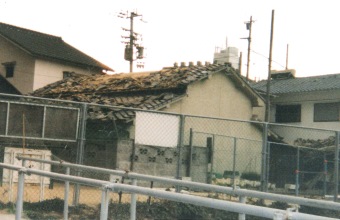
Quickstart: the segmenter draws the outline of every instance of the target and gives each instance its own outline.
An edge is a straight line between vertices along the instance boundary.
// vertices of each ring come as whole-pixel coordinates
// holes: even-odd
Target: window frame
[[[340,103],[338,102],[329,102],[325,103],[314,103],[313,110],[313,122],[336,122],[340,121]],[[324,118],[320,118],[323,116],[324,116],[327,115],[329,117]],[[329,114],[335,114],[330,117],[329,116]]]
[[[301,121],[301,104],[286,104],[282,105],[276,105],[275,118],[275,122],[278,123],[300,123]]]
[[[14,73],[16,64],[16,61],[12,61],[14,62],[6,62],[1,64],[5,67],[6,73],[6,78],[10,78],[14,77]]]

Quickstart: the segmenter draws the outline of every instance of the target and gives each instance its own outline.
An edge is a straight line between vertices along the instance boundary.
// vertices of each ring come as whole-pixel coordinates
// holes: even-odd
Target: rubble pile
[[[299,138],[294,141],[294,145],[308,147],[308,148],[321,149],[332,149],[330,148],[331,146],[334,150],[335,140],[335,136],[331,136],[325,139],[319,139],[315,140],[311,139],[305,139]]]

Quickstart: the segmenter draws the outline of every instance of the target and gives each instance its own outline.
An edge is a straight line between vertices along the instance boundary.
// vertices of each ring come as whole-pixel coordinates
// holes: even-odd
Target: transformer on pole
[[[121,42],[125,44],[124,59],[130,62],[130,72],[133,72],[133,62],[136,60],[145,58],[144,53],[144,48],[142,45],[142,35],[136,32],[134,32],[134,18],[137,17],[141,17],[143,16],[135,12],[129,12],[131,13],[125,12],[127,13],[120,12],[118,16],[118,17],[123,18],[130,19],[130,29],[123,28],[122,27],[123,31],[129,32],[129,36],[122,36],[123,40],[124,38],[125,40]],[[139,68],[144,68],[144,62],[139,62],[137,66]],[[133,48],[136,48],[136,55],[135,53],[135,49]],[[142,18],[141,19],[143,22]]]

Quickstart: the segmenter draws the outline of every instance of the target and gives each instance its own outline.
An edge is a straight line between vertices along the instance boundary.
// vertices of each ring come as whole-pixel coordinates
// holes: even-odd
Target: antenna
[[[147,22],[143,20],[143,15],[137,13],[137,12],[130,12],[123,13],[125,12],[120,12],[117,17],[121,18],[130,19],[130,29],[124,28],[122,26],[122,30],[126,32],[130,32],[128,36],[121,36],[123,39],[122,43],[125,44],[124,59],[130,62],[130,72],[133,72],[133,62],[136,60],[145,58],[144,55],[144,48],[142,45],[142,34],[135,32],[134,31],[134,18],[137,17],[141,17],[141,21],[145,23]],[[138,62],[137,67],[140,68],[144,68],[144,62]],[[137,51],[135,56],[134,52],[134,47]]]

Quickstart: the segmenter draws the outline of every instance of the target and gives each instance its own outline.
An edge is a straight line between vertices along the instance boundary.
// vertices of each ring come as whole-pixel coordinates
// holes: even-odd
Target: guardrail
[[[132,172],[127,172],[120,170],[114,170],[96,167],[89,166],[70,163],[63,161],[54,161],[35,158],[26,157],[22,156],[18,156],[17,159],[25,161],[32,161],[54,165],[81,170],[89,171],[106,174],[120,176],[127,178],[146,181],[158,182],[163,183],[170,184],[181,187],[185,187],[196,190],[213,192],[217,193],[221,193],[240,197],[240,201],[245,201],[245,197],[250,197],[269,200],[301,205],[312,207],[320,208],[337,211],[340,210],[340,203],[335,202],[312,199],[298,197],[257,191],[214,185],[175,179],[161,177],[136,173]]]
[[[115,192],[122,191],[131,193],[130,219],[136,219],[136,202],[137,198],[136,194],[140,194],[150,196],[161,198],[173,201],[186,203],[217,209],[234,212],[250,215],[275,219],[317,219],[321,220],[326,219],[335,219],[326,217],[312,215],[295,212],[256,206],[220,200],[209,198],[205,198],[196,196],[164,191],[136,186],[137,180],[133,180],[132,185],[123,184],[81,177],[73,176],[28,168],[1,163],[0,162],[0,167],[4,169],[9,169],[18,171],[19,178],[16,208],[16,218],[17,220],[21,219],[23,206],[23,194],[24,190],[25,174],[29,175],[32,174],[51,178],[63,181],[67,184],[70,182],[80,184],[101,188],[102,191],[100,219],[104,220],[108,219],[108,214],[109,192],[111,191]],[[65,200],[65,206],[68,206],[68,193],[65,188],[64,202]],[[64,219],[68,219],[67,207],[64,211]]]

